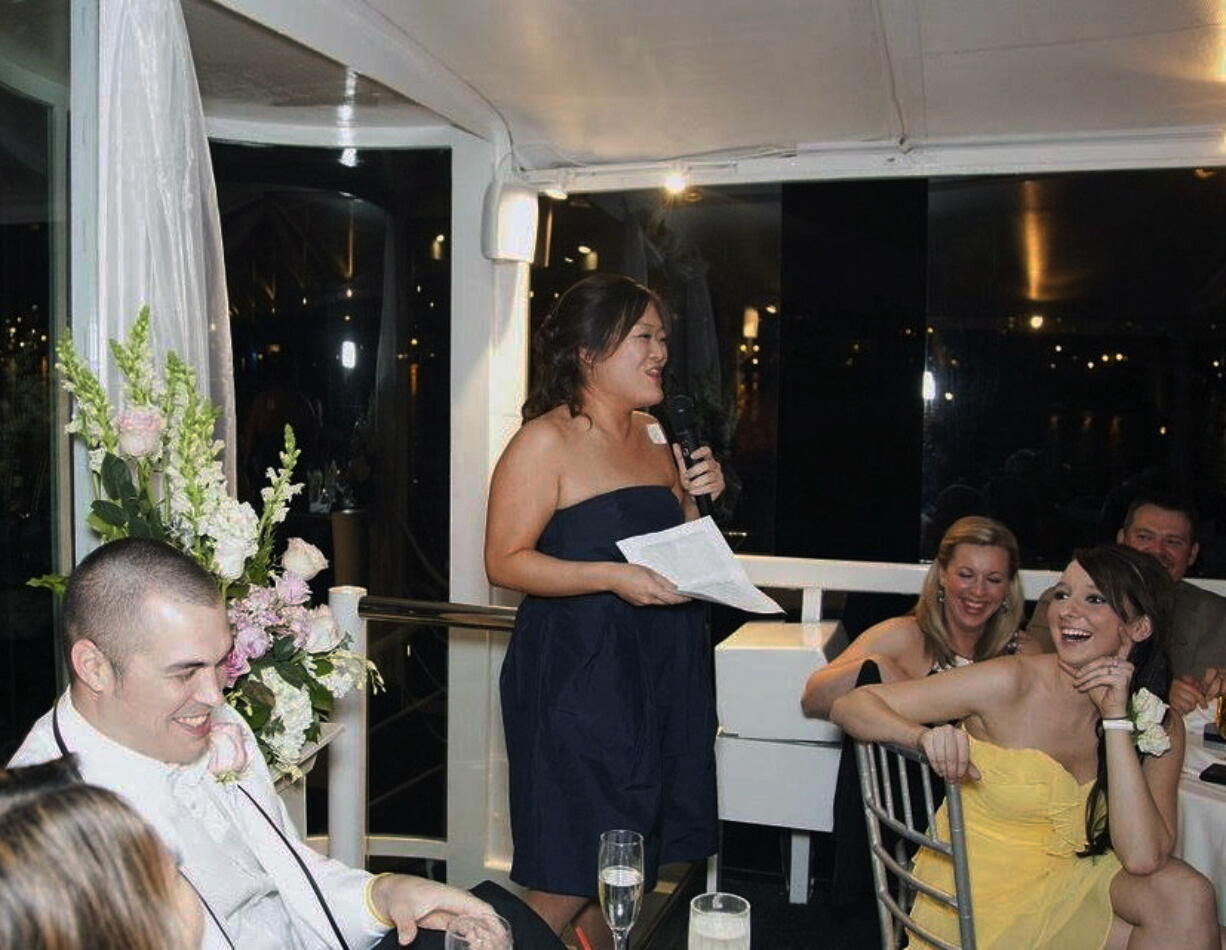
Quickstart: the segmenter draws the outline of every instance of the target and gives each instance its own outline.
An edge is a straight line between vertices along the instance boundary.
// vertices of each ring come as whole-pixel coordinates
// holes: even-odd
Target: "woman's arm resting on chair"
[[[922,636],[912,617],[897,617],[882,622],[863,632],[832,662],[810,674],[801,698],[802,711],[810,718],[830,718],[833,701],[854,689],[862,664],[870,660],[877,662],[883,684],[923,676],[927,671],[928,660],[925,654]]]

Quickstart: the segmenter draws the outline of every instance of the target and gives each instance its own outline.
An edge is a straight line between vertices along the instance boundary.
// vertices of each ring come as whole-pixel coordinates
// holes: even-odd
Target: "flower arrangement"
[[[1128,718],[1132,721],[1134,728],[1134,740],[1139,752],[1149,755],[1160,756],[1170,749],[1171,741],[1162,724],[1169,706],[1145,687],[1131,694],[1128,705]]]
[[[279,469],[269,469],[260,512],[228,495],[219,455],[224,445],[212,435],[219,411],[200,395],[194,370],[169,352],[160,378],[153,363],[148,307],[142,309],[125,342],[111,341],[111,353],[123,380],[123,410],[116,412],[100,382],[66,338],[56,348],[63,388],[74,396],[75,412],[65,429],[85,443],[95,496],[86,522],[105,541],[132,536],[165,540],[189,555],[216,577],[236,639],[225,662],[226,698],[250,726],[273,775],[298,776],[297,761],[305,743],[318,739],[322,720],[332,711],[333,702],[355,688],[383,685],[376,667],[354,652],[326,606],[311,608],[309,581],[328,564],[320,551],[300,538],[291,538],[278,563],[273,558],[275,528],[285,520],[291,499],[303,488],[291,478],[299,453],[288,425]],[[67,579],[50,574],[29,583],[62,591]]]

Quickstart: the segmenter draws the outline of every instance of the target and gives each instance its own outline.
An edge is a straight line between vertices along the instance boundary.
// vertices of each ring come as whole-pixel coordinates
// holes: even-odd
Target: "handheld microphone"
[[[683,394],[678,394],[667,398],[666,407],[674,437],[680,448],[684,464],[688,468],[693,464],[691,456],[701,445],[694,402],[690,396]],[[711,516],[713,512],[710,495],[695,495],[694,497],[700,516]]]

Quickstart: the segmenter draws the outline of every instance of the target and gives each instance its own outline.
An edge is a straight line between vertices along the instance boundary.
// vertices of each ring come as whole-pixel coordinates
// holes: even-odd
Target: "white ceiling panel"
[[[1078,140],[1094,137],[1174,142],[1194,133],[1212,159],[1226,122],[1226,0],[513,0],[220,0],[263,26],[217,11],[209,0],[184,0],[207,108],[240,110],[246,115],[297,109],[322,121],[348,101],[368,111],[355,121],[378,123],[403,109],[406,124],[449,122],[514,148],[517,164],[526,170],[762,155],[784,162],[791,151],[816,154],[892,152],[913,166],[926,147]]]

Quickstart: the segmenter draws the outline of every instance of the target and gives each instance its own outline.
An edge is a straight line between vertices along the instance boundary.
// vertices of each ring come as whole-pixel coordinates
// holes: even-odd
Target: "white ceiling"
[[[797,152],[901,146],[900,152],[937,143],[975,144],[1109,136],[1168,137],[1193,134],[1219,139],[1226,130],[1226,0],[513,0],[220,0],[227,6],[285,35],[277,36],[202,0],[184,0],[209,113],[239,113],[277,118],[296,108],[327,122],[345,100],[345,66],[375,81],[360,84],[371,123],[388,118],[413,124],[445,121],[514,146],[516,164],[525,169],[664,161],[711,155],[786,155]],[[298,50],[292,40],[319,51]]]

